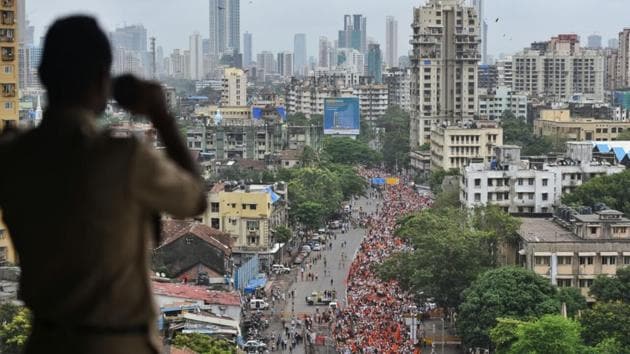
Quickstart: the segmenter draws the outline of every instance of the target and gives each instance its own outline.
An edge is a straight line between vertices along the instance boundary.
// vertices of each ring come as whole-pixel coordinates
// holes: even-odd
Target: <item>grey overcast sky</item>
[[[385,29],[385,16],[392,15],[398,20],[399,50],[401,56],[409,51],[408,39],[411,33],[412,8],[424,4],[427,0],[241,0],[241,33],[248,31],[253,34],[253,53],[265,50],[277,51],[293,50],[293,33],[307,33],[308,56],[316,56],[318,38],[322,35],[334,40],[343,23],[343,15],[358,13],[367,16],[368,37],[372,37],[384,47]],[[595,33],[602,36],[604,45],[624,27],[630,27],[630,0],[485,0],[485,17],[488,22],[488,53],[496,57],[501,53],[509,54],[523,48],[533,41],[544,40],[557,33],[578,33],[585,44],[587,35]],[[156,36],[158,45],[164,46],[165,54],[176,48],[188,47],[188,36],[198,30],[204,37],[208,37],[208,0],[27,0],[27,17],[36,27],[36,38],[42,35],[46,27],[58,16],[80,12],[96,15],[104,29],[110,30],[120,25],[142,23],[147,29],[150,36]]]

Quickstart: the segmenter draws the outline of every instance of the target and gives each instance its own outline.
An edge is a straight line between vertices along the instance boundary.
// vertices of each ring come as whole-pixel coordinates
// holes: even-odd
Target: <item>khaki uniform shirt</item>
[[[55,113],[47,112],[41,126],[0,145],[0,208],[18,254],[21,268],[20,297],[32,311],[35,318],[58,325],[122,328],[149,324],[151,334],[155,333],[156,320],[149,279],[148,252],[153,235],[151,216],[160,210],[181,217],[193,216],[201,212],[203,186],[193,175],[178,167],[172,160],[135,138],[114,138],[95,129],[93,116],[86,112],[74,111]],[[146,335],[78,335],[71,330],[40,330],[36,329],[27,346],[27,353],[144,353],[156,352],[156,341]],[[61,117],[60,125],[49,123]]]

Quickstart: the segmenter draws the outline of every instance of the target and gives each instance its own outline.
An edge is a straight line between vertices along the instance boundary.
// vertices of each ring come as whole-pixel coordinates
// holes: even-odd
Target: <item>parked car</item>
[[[263,310],[268,308],[270,306],[269,305],[265,300],[261,299],[252,299],[250,302],[250,309],[253,310]]]
[[[337,229],[341,228],[341,222],[339,220],[335,220],[330,222],[329,227],[331,229]]]
[[[291,272],[291,269],[280,264],[274,264],[271,269],[274,274],[287,274]]]
[[[314,245],[313,243],[312,250],[315,251],[321,251],[321,245],[319,243],[315,243]]]
[[[266,349],[266,344],[260,341],[256,340],[248,340],[243,346],[244,349],[247,350],[257,350]]]
[[[310,246],[306,244],[302,246],[302,251],[305,252],[310,253],[312,250]]]

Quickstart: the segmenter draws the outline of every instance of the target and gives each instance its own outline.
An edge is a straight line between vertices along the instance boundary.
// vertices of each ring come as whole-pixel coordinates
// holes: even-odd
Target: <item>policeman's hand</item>
[[[144,115],[149,117],[154,124],[159,124],[165,119],[169,118],[164,92],[159,84],[154,82],[139,79],[132,75],[127,74],[115,78],[113,82],[113,95],[123,109],[129,110],[132,114]]]

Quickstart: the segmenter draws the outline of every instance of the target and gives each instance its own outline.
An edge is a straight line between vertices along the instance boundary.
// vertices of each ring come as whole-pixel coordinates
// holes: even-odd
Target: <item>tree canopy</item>
[[[31,330],[31,319],[30,312],[24,307],[17,306],[9,303],[0,304],[0,353],[11,354],[17,354],[22,353],[25,344]]]
[[[504,342],[501,350],[497,350],[497,353],[514,354],[548,353],[567,354],[579,354],[584,353],[586,348],[582,343],[580,335],[581,327],[578,322],[563,317],[558,315],[546,315],[529,322],[522,322],[513,327],[514,333],[514,338],[512,344],[511,342],[508,349]],[[494,341],[497,332],[496,327],[491,332]]]
[[[367,143],[347,137],[327,137],[324,139],[323,158],[324,159],[332,163],[352,165],[361,165],[370,166],[380,163],[382,158],[380,154],[369,147]]]
[[[399,220],[396,232],[398,236],[408,240],[413,247],[413,252],[395,254],[378,267],[378,274],[385,279],[397,279],[402,287],[414,293],[423,293],[425,297],[431,297],[440,306],[446,308],[456,308],[462,301],[461,294],[479,274],[496,265],[497,254],[493,247],[505,237],[501,232],[518,227],[518,222],[507,214],[495,217],[496,225],[484,224],[479,217],[469,215],[467,211],[451,208],[427,209],[421,212],[404,217]],[[494,210],[488,209],[488,217],[495,214]]]
[[[526,320],[539,317],[545,314],[559,313],[560,305],[556,297],[556,290],[548,280],[531,271],[518,267],[503,267],[490,270],[483,274],[463,293],[464,301],[459,307],[458,328],[465,345],[473,347],[482,347],[487,348],[491,346],[489,335],[490,330],[497,325],[497,318],[510,318],[522,320]]]
[[[174,339],[172,345],[181,348],[188,348],[200,354],[231,354],[236,353],[236,349],[234,345],[225,340],[213,338],[207,335],[195,333],[189,334],[178,334]]]
[[[410,163],[410,118],[409,113],[402,110],[398,107],[390,107],[383,116],[378,118],[376,125],[381,131],[380,138],[382,146],[382,153],[385,166],[388,170],[393,171],[397,168],[399,169],[408,168]]]
[[[522,146],[522,154],[526,156],[531,155],[541,155],[549,153],[553,150],[562,148],[560,143],[555,146],[549,138],[535,136],[533,132],[533,126],[527,123],[525,119],[516,117],[511,111],[505,111],[501,118],[501,125],[503,129],[503,140],[505,144]]]
[[[622,211],[628,215],[630,212],[630,170],[625,170],[616,174],[592,178],[576,188],[573,192],[562,196],[562,203],[569,205],[580,205],[592,206],[597,203],[603,203],[614,209]]]
[[[592,309],[584,311],[580,319],[583,328],[582,335],[585,342],[590,345],[596,345],[611,339],[619,342],[626,351],[623,353],[630,353],[630,304],[618,301],[616,302],[596,302]]]
[[[609,277],[605,275],[600,275],[594,280],[592,285],[590,288],[590,294],[599,301],[621,301],[630,305],[630,267],[624,267],[617,269],[615,277]]]

